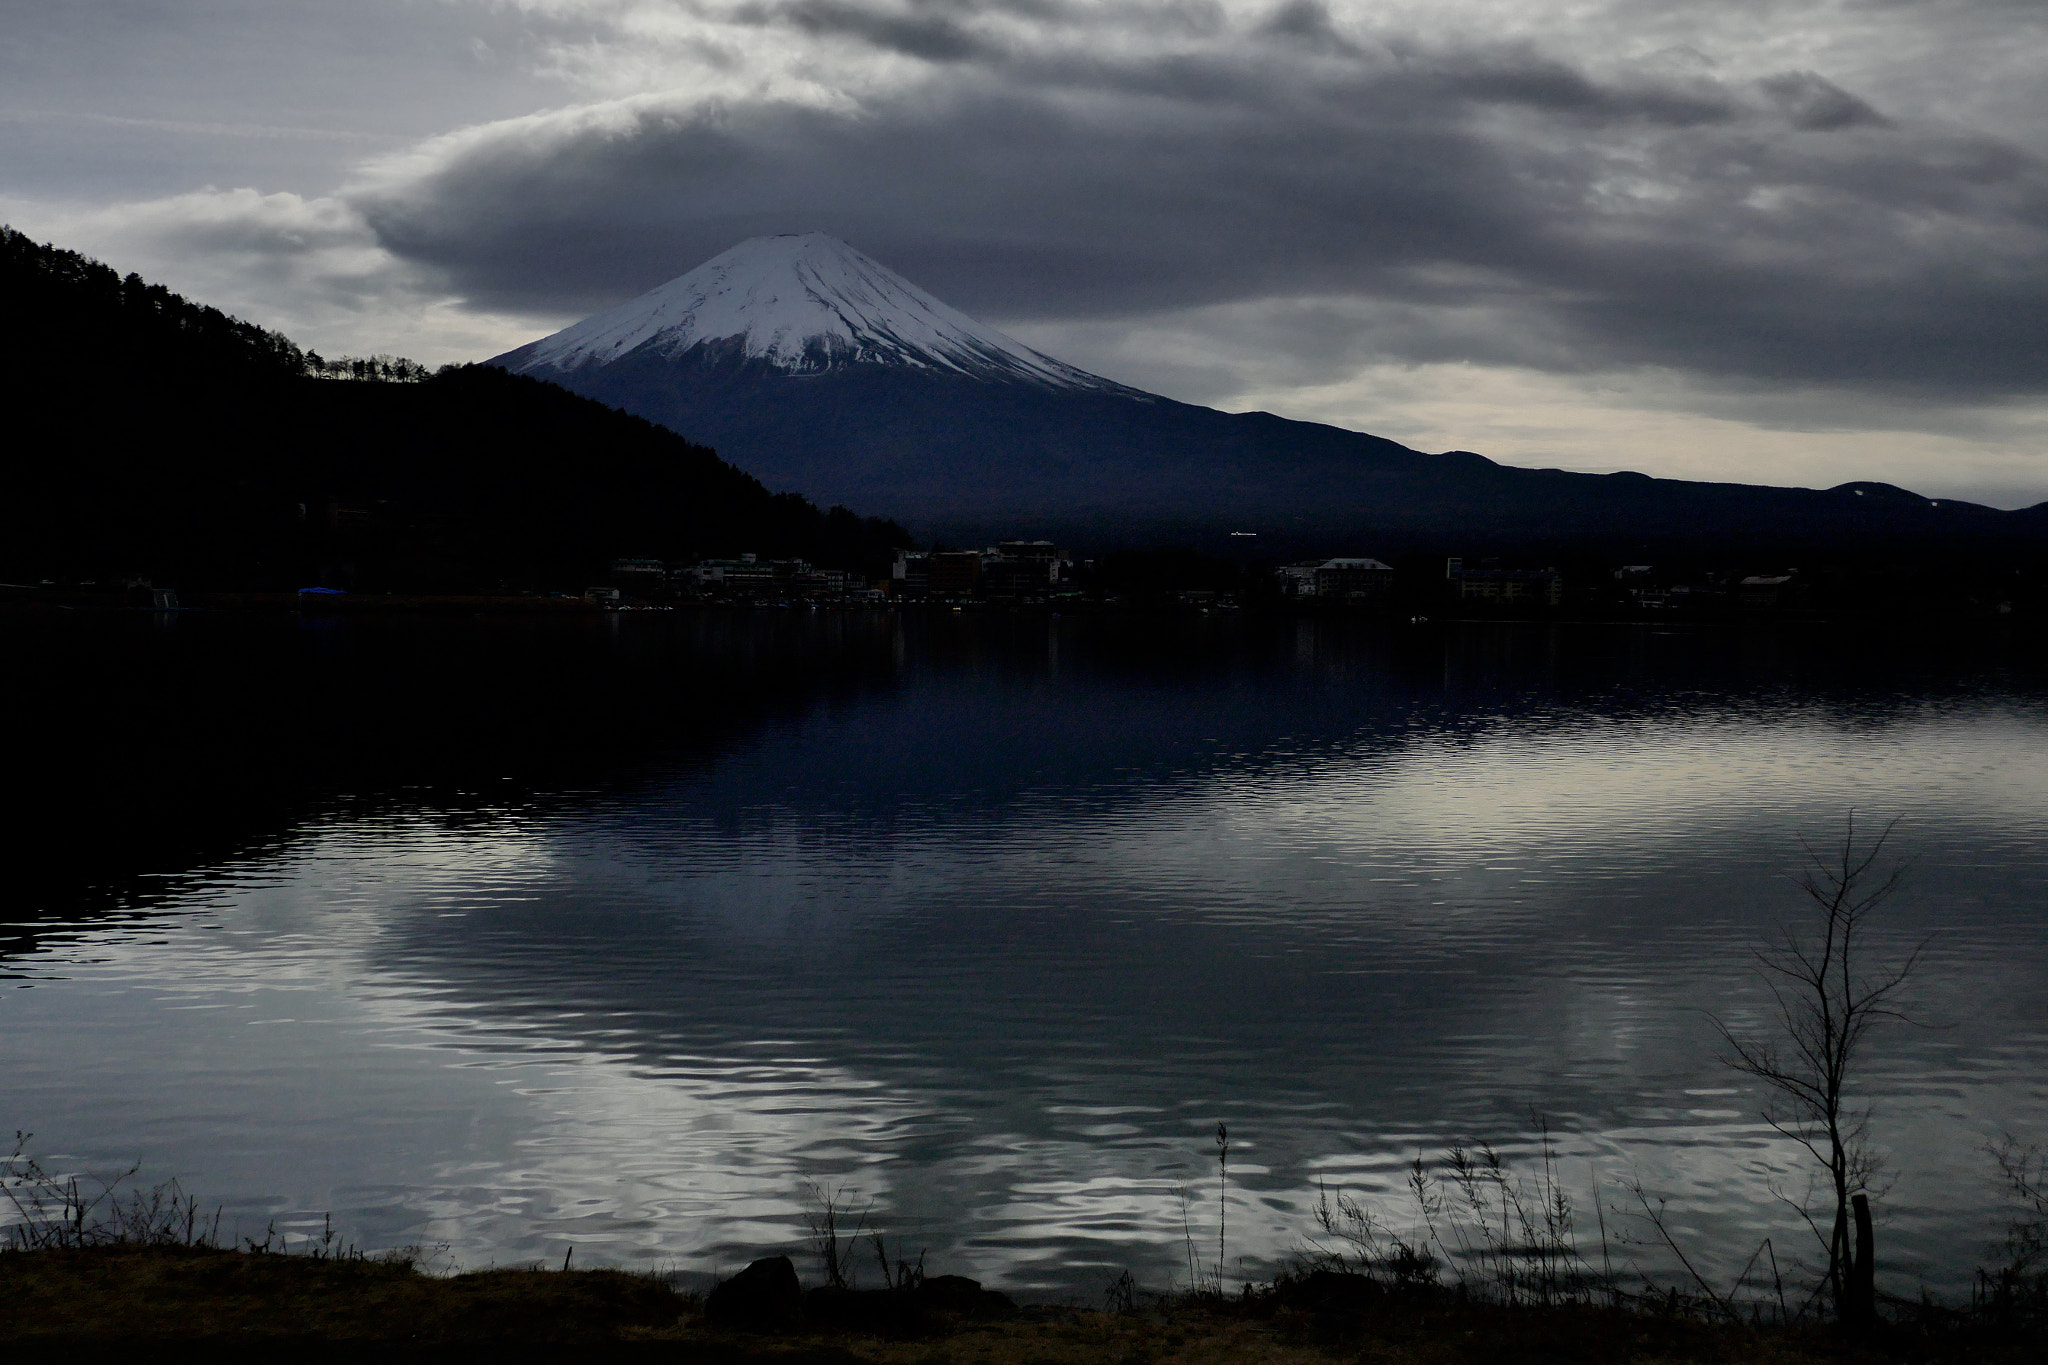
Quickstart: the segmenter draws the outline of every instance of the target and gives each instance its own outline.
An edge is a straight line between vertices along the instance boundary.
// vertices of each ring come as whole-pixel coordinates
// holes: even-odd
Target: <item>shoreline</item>
[[[1483,616],[1302,603],[1215,606],[1175,601],[1117,600],[1032,601],[1003,599],[851,601],[828,599],[697,599],[605,605],[582,598],[535,594],[368,594],[307,599],[293,593],[193,593],[172,610],[133,606],[109,595],[52,590],[31,595],[22,591],[0,594],[0,620],[133,617],[169,622],[188,616],[294,616],[313,618],[459,616],[590,620],[712,614],[903,614],[1065,618],[1114,617],[1229,621],[1335,621],[1422,630],[1464,626],[1591,627],[1727,631],[1816,627],[2035,635],[2048,629],[2048,622],[2034,616],[1987,613],[1780,610],[1668,615],[1557,612]]]
[[[1327,1365],[1333,1362],[1406,1362],[1410,1365],[1702,1365],[1741,1362],[1774,1365],[1899,1361],[2004,1363],[2037,1360],[2038,1328],[1913,1305],[1894,1305],[1897,1317],[1853,1339],[1830,1325],[1715,1319],[1703,1301],[1676,1294],[1630,1302],[1501,1303],[1447,1289],[1404,1290],[1358,1274],[1309,1271],[1231,1296],[1209,1292],[1158,1294],[1113,1285],[1103,1305],[1016,1304],[971,1282],[947,1276],[886,1289],[798,1289],[772,1317],[740,1318],[653,1275],[611,1269],[503,1268],[433,1276],[409,1255],[309,1254],[214,1246],[114,1246],[0,1251],[1,1343],[11,1348],[100,1353],[164,1347],[333,1353],[389,1360],[394,1352],[445,1361],[450,1350],[491,1348],[493,1354],[576,1347],[603,1352],[583,1359],[647,1358],[770,1365]]]

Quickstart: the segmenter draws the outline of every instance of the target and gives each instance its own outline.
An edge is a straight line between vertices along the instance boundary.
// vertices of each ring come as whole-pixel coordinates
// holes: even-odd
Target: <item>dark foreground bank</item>
[[[536,1354],[577,1360],[654,1359],[740,1365],[1317,1365],[1332,1361],[1461,1365],[1740,1362],[2032,1362],[2041,1359],[2042,1340],[2032,1328],[1933,1315],[1889,1325],[1869,1341],[1849,1341],[1830,1329],[1753,1327],[1702,1321],[1684,1305],[1508,1307],[1445,1293],[1401,1294],[1349,1276],[1323,1274],[1287,1279],[1236,1298],[1112,1296],[1112,1309],[1013,1305],[954,1276],[889,1291],[809,1291],[789,1318],[752,1329],[707,1317],[705,1302],[654,1277],[611,1270],[496,1269],[449,1276],[426,1274],[412,1260],[324,1258],[207,1248],[101,1248],[0,1252],[0,1356],[153,1358],[167,1354],[286,1359],[437,1359]]]

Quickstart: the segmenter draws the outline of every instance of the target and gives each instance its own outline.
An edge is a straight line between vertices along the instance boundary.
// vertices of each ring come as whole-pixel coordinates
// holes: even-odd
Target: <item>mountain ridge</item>
[[[771,487],[887,511],[928,537],[978,539],[1032,530],[1113,546],[1259,533],[1273,553],[1368,541],[1382,545],[1739,543],[1764,549],[1920,538],[2037,537],[2048,528],[2048,508],[2011,513],[1864,481],[1826,490],[1661,479],[1632,472],[1604,475],[1505,466],[1472,451],[1423,452],[1373,434],[1262,413],[1227,413],[1130,388],[1039,354],[962,314],[838,240],[817,233],[751,239],[643,295],[487,362],[551,381],[705,442]]]

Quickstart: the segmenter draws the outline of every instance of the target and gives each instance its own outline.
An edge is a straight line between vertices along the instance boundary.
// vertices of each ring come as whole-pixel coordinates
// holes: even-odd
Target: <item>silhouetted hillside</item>
[[[0,514],[0,575],[14,581],[138,572],[183,586],[288,589],[321,579],[350,587],[432,590],[576,586],[611,558],[759,552],[862,568],[905,539],[899,527],[770,492],[699,444],[551,385],[480,367],[450,369],[416,383],[312,378],[328,367],[287,339],[60,248],[0,228],[0,396],[10,421],[9,495]]]
[[[26,368],[97,370],[142,365],[160,375],[167,370],[287,377],[304,373],[309,357],[286,337],[185,299],[134,274],[125,276],[79,253],[39,244],[11,229],[0,226],[0,301],[6,326],[0,333],[0,353],[10,377]]]

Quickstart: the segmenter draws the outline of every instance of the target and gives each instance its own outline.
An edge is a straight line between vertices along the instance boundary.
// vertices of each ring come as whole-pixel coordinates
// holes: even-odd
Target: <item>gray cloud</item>
[[[505,7],[394,0],[0,0],[0,193],[41,193],[60,200],[174,194],[212,184],[316,194],[331,189],[368,150],[416,140],[464,123],[513,115],[561,99],[560,87],[529,74],[541,45],[588,37],[591,25],[543,15],[517,15]]]
[[[22,0],[0,62],[0,213],[327,346],[419,347],[435,359],[480,354],[651,286],[756,231],[832,230],[974,313],[1040,334],[1158,339],[1171,360],[1121,348],[1126,378],[1186,372],[1189,397],[1227,397],[1242,372],[1268,397],[1403,365],[1461,362],[1586,377],[1655,368],[1688,403],[1713,393],[1772,422],[1770,394],[1826,395],[1832,424],[1888,426],[2041,393],[2048,178],[2033,151],[2048,134],[2048,17],[2031,0],[1733,0],[1714,8],[1635,0],[1547,8],[1503,0],[744,0],[371,0],[341,9],[312,0],[80,0],[63,6]],[[1361,390],[1357,422],[1379,420],[1377,401]]]
[[[1869,105],[1814,72],[1794,71],[1766,78],[1758,83],[1761,90],[1783,109],[1793,127],[1803,131],[1826,131],[1860,125],[1890,127],[1891,122]]]
[[[849,37],[874,46],[928,61],[949,62],[1001,56],[1000,46],[978,35],[952,12],[957,6],[918,5],[908,13],[890,13],[848,0],[789,0],[775,4],[744,4],[732,13],[734,20],[767,28],[786,25],[813,36]]]
[[[1282,296],[1382,301],[1368,349],[1386,359],[1464,359],[1566,370],[1652,364],[1739,380],[1986,395],[2038,392],[2048,371],[2048,171],[2015,144],[1930,120],[1896,118],[1811,70],[1734,80],[1670,62],[1596,73],[1517,43],[1429,48],[1346,35],[1316,0],[1294,0],[1219,40],[1133,51],[1128,43],[1043,42],[1045,25],[1106,29],[1138,20],[1110,5],[1078,20],[1052,0],[978,6],[954,0],[759,0],[740,19],[917,58],[916,76],[836,103],[789,96],[652,97],[472,130],[366,182],[352,197],[391,251],[442,270],[483,307],[581,313],[654,285],[754,231],[833,231],[970,311],[1007,320],[1106,317]],[[1191,31],[1216,17],[1193,9]]]

